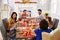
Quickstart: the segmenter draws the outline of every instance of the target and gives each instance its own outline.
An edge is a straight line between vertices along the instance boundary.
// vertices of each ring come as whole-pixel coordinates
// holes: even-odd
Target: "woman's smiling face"
[[[16,18],[16,14],[13,14],[13,18]]]

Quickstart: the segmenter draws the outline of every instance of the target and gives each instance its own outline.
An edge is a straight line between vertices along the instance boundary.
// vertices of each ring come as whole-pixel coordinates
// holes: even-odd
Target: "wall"
[[[27,7],[27,6],[30,6],[33,7],[31,8],[32,9],[31,11],[32,11],[32,17],[34,17],[35,16],[36,17],[38,14],[37,14],[37,9],[39,9],[39,8],[43,10],[43,14],[46,11],[46,12],[49,12],[50,11],[50,3],[52,2],[50,0],[30,0],[31,2],[39,2],[37,4],[31,4],[31,5],[30,4],[23,5]],[[12,0],[3,0],[3,4],[6,4],[9,5],[10,8],[12,9],[10,10],[11,12],[10,13],[12,13],[13,11],[16,11],[18,13],[18,5],[20,5],[21,6],[22,4],[17,4],[17,5],[14,3],[15,1],[21,1],[21,0],[13,0],[13,1]],[[34,5],[34,6],[31,6]],[[23,6],[22,6],[23,7]],[[27,9],[28,9],[28,8]],[[33,9],[32,8],[33,8]]]
[[[0,26],[1,24],[1,11],[0,13]],[[2,0],[0,0],[0,8],[2,4]]]
[[[38,0],[38,4],[37,6],[38,10],[39,8],[43,10],[43,12],[48,12],[49,14],[51,4],[51,0]]]
[[[60,0],[57,0],[57,5],[56,10],[56,14],[55,14],[58,19],[60,19]],[[59,23],[58,28],[60,28],[60,20]]]
[[[51,6],[50,15],[54,18],[60,19],[60,0],[52,0],[51,2]]]
[[[1,0],[0,1],[0,7],[1,5]]]
[[[18,7],[22,8],[23,7],[22,11],[24,9],[30,10],[29,9],[33,12],[30,13],[32,13],[32,17],[36,17],[38,15],[36,11],[37,11],[37,4],[15,4],[15,1],[20,1],[21,3],[21,0],[12,0],[14,1],[10,0],[8,2],[8,4],[9,6],[15,10],[12,10],[18,13],[19,12]],[[37,0],[29,0],[32,2],[37,2]],[[12,7],[12,5],[13,5],[13,6]],[[24,8],[25,7],[27,8]],[[28,7],[29,7],[29,8],[28,9]]]
[[[57,1],[58,0],[51,0],[51,5],[50,14],[53,18],[57,16],[55,15],[56,13]]]
[[[57,16],[60,20],[60,0],[57,0],[57,5],[56,9],[57,7],[56,12]]]

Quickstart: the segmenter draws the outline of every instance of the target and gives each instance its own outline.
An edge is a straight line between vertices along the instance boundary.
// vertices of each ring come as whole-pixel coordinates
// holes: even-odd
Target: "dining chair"
[[[3,40],[7,40],[7,35],[6,30],[4,26],[0,26],[0,29],[2,34]]]
[[[2,19],[3,26],[4,26],[6,30],[7,32],[8,24],[8,19],[6,18],[4,19]]]
[[[57,28],[59,21],[59,19],[53,18],[53,27],[52,28],[53,30]]]

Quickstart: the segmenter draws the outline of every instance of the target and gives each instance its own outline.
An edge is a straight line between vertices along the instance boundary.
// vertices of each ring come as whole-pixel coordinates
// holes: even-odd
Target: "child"
[[[40,29],[35,29],[34,32],[35,33],[34,36],[36,36],[36,40],[42,40],[42,32],[48,32],[49,33],[53,30],[49,29],[48,28],[48,22],[44,19],[42,20],[41,21],[39,24]]]
[[[53,22],[51,18],[52,17],[47,17],[47,20],[49,24],[49,27],[48,28],[52,29],[53,27]]]

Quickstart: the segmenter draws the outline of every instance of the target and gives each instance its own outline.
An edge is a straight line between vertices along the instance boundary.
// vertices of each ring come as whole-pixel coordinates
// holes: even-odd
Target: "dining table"
[[[26,28],[28,27],[18,27],[16,33],[16,39],[19,40],[33,40],[31,39],[35,36],[33,36],[31,31]]]
[[[16,26],[15,24],[16,28],[15,27],[16,30],[16,40],[32,40],[35,36],[32,35],[34,30],[39,27],[39,22],[38,24],[34,18],[29,18],[31,19],[22,19],[22,21],[20,21],[16,22]]]

